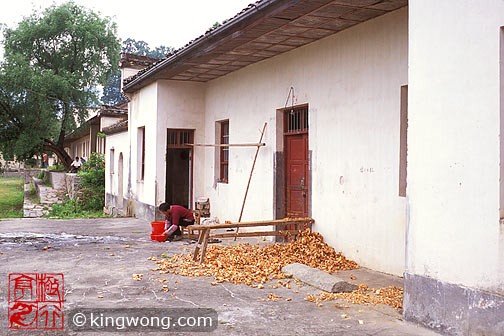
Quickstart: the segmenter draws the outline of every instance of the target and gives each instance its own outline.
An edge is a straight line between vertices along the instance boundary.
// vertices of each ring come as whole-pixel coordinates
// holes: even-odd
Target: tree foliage
[[[127,53],[156,58],[163,58],[169,53],[173,52],[174,48],[161,45],[151,49],[146,41],[139,41],[129,38],[122,42],[122,52]],[[125,100],[125,98],[120,89],[121,85],[120,81],[121,79],[121,74],[119,70],[112,74],[109,81],[105,87],[104,87],[102,99],[103,104],[114,105]]]
[[[46,150],[54,151],[68,168],[72,160],[64,150],[64,136],[76,127],[76,122],[83,122],[89,113],[89,107],[98,106],[96,85],[106,85],[111,74],[116,71],[120,47],[116,34],[116,25],[108,18],[103,18],[91,11],[72,2],[68,2],[58,6],[54,5],[40,13],[36,12],[25,18],[13,29],[4,29],[5,59],[0,66],[0,151],[9,155],[15,155],[17,159],[23,159]]]
[[[81,176],[80,183],[82,187],[79,193],[81,196],[82,206],[84,210],[98,210],[102,209],[104,205],[105,185],[105,162],[103,154],[97,153],[92,153],[88,160],[83,165],[82,170],[77,174]]]
[[[129,38],[122,42],[122,52],[144,56],[156,58],[164,58],[168,54],[174,50],[172,47],[168,47],[163,45],[151,49],[146,41],[139,41]]]
[[[101,100],[103,104],[114,105],[123,101],[127,99],[125,97],[121,91],[121,72],[118,70],[112,74],[107,84],[103,90],[103,94]]]

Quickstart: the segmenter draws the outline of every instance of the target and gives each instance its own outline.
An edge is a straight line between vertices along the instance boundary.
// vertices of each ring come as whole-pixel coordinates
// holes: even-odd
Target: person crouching
[[[194,224],[194,217],[191,211],[181,206],[175,205],[171,205],[171,206],[167,203],[163,203],[158,206],[160,212],[164,214],[166,218],[165,223],[165,232],[163,233],[167,235],[167,240],[171,241],[173,239],[180,239],[182,235],[180,228],[180,226],[186,226]]]

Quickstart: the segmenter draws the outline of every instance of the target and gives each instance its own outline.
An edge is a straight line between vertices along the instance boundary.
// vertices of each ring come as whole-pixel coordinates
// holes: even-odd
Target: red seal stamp
[[[9,325],[9,329],[64,329],[63,307],[64,295],[64,278],[62,273],[13,273],[9,275],[8,311]]]

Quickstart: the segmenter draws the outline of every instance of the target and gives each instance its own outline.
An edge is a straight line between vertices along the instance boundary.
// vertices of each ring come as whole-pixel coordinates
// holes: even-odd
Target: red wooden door
[[[286,217],[308,217],[308,210],[309,190],[308,186],[309,178],[308,125],[308,106],[299,107],[285,112],[284,150],[285,156],[285,183]]]
[[[287,176],[287,181],[286,185],[287,189],[287,217],[308,217],[308,134],[304,134],[290,135],[286,137],[286,149],[287,156],[286,160]]]

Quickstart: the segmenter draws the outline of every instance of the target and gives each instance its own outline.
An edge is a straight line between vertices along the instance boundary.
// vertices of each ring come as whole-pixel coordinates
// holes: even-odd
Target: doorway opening
[[[118,208],[123,208],[123,153],[121,152],[119,156],[118,165]]]
[[[192,147],[187,144],[193,143],[194,135],[194,130],[186,129],[167,129],[166,172],[165,202],[171,205],[179,205],[189,209],[192,202],[192,183],[193,161],[193,156]]]

